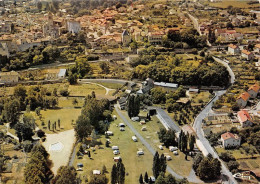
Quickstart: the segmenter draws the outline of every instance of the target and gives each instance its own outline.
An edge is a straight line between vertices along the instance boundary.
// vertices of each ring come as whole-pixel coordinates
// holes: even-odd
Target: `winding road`
[[[217,154],[208,141],[205,137],[204,134],[202,127],[202,121],[207,117],[211,110],[214,102],[219,99],[219,97],[226,93],[226,90],[221,90],[223,91],[217,91],[215,92],[215,96],[205,107],[196,118],[194,121],[193,126],[193,127],[196,132],[198,137],[196,141],[196,143],[199,148],[202,152],[204,156],[208,155],[210,153],[214,158],[218,158],[220,161],[222,166],[222,174],[227,176],[229,179],[228,183],[231,184],[237,184],[237,182],[235,179],[232,174],[226,166],[223,161],[220,160],[218,154]],[[232,70],[228,64],[222,60],[214,57],[214,60],[216,60],[216,62],[222,63],[227,69],[231,77],[230,80],[231,86],[235,81],[235,76]]]

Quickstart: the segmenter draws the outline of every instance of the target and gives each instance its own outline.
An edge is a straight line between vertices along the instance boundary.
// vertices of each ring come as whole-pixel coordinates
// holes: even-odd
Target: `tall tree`
[[[156,152],[153,159],[153,167],[152,168],[154,177],[157,178],[159,176],[160,172],[160,164],[159,166],[160,162],[159,154],[160,153]]]
[[[77,176],[76,169],[74,167],[68,166],[61,166],[58,170],[57,174],[52,181],[53,184],[77,184],[77,179],[76,174]]]
[[[140,111],[140,99],[138,95],[135,97],[134,98],[134,103],[133,112],[133,116],[138,116]]]
[[[139,178],[139,183],[142,184],[143,184],[143,178],[142,173]]]
[[[118,184],[124,184],[125,180],[125,168],[123,163],[121,159],[120,159],[117,164],[117,170],[118,180]]]
[[[11,123],[12,124],[16,124],[14,123],[18,122],[19,116],[21,114],[19,114],[21,110],[20,108],[20,104],[18,100],[16,99],[12,99],[14,100],[11,100],[5,103],[3,111],[3,116],[6,121]]]
[[[149,173],[145,172],[144,180],[147,184],[149,181],[149,179],[148,174]]]
[[[117,167],[115,163],[112,168],[111,175],[111,184],[116,184],[118,180],[117,173]]]

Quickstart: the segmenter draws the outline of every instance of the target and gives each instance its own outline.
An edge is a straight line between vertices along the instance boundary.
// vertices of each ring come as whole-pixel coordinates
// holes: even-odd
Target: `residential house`
[[[151,43],[153,45],[158,45],[162,44],[162,39],[165,34],[163,31],[159,31],[155,32],[149,32],[148,35],[148,39],[149,43]]]
[[[231,44],[228,46],[228,53],[234,55],[236,55],[240,54],[240,49],[237,45]]]
[[[19,78],[19,74],[17,72],[13,71],[9,72],[1,72],[0,75],[0,82],[3,83],[17,83]]]
[[[260,44],[256,44],[255,46],[255,50],[254,51],[258,54],[260,54]]]
[[[242,128],[248,127],[253,125],[252,119],[251,118],[248,112],[249,111],[243,110],[242,110],[238,112],[237,115],[237,116]]]
[[[127,103],[127,99],[125,97],[121,97],[118,101],[119,107],[121,110],[125,110],[126,108]]]
[[[127,46],[131,41],[131,37],[129,32],[126,30],[124,30],[122,34],[122,42],[123,46]]]
[[[136,92],[138,93],[136,94],[144,94],[149,92],[154,86],[154,82],[151,78],[147,78],[143,83],[142,81],[142,88]]]
[[[68,20],[67,23],[67,28],[68,32],[73,33],[71,34],[79,33],[79,32],[81,29],[80,22],[72,20]]]
[[[128,63],[131,62],[139,57],[139,55],[137,54],[131,54],[133,55],[128,55],[127,59],[126,57],[125,59]]]
[[[66,75],[66,69],[50,69],[49,71],[48,69],[46,76],[46,80],[55,80],[64,79]]]
[[[222,133],[221,138],[222,144],[224,148],[230,148],[240,146],[241,140],[241,139],[237,134],[233,134],[229,132],[227,132],[223,134]]]
[[[249,93],[251,98],[256,98],[260,90],[260,87],[258,83],[255,84],[248,89],[248,93]]]
[[[254,58],[254,54],[251,52],[247,50],[242,50],[241,56],[247,60],[253,60]]]
[[[241,108],[247,107],[246,106],[248,101],[250,97],[250,94],[247,92],[245,92],[241,94],[237,99],[237,105]]]

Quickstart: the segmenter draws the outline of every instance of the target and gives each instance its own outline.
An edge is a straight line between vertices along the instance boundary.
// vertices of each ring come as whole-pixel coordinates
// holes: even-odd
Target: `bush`
[[[60,91],[60,95],[64,96],[66,96],[64,97],[69,96],[69,92],[68,89],[61,89]]]

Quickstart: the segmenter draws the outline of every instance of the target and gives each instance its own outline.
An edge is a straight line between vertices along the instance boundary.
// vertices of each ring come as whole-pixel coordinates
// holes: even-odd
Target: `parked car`
[[[132,140],[135,142],[137,142],[137,137],[136,136],[132,136]]]

